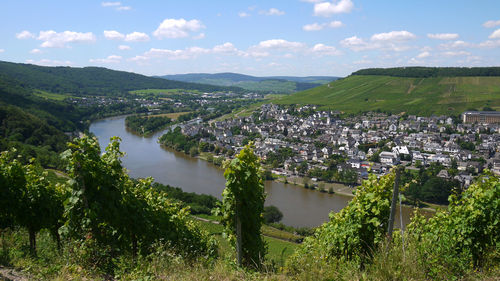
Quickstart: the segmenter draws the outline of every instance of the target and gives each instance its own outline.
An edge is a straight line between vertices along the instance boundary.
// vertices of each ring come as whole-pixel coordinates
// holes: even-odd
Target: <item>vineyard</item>
[[[306,237],[291,256],[279,262],[264,258],[268,247],[266,239],[261,239],[263,216],[264,193],[260,163],[249,145],[229,163],[225,163],[227,184],[218,211],[224,227],[222,241],[216,239],[200,224],[191,220],[189,207],[183,207],[166,192],[156,189],[152,178],[135,180],[129,177],[121,164],[120,138],[112,138],[103,155],[96,139],[85,136],[72,142],[62,156],[68,178],[53,181],[43,169],[32,163],[22,164],[15,150],[1,152],[0,161],[0,266],[14,268],[33,279],[164,280],[474,280],[496,280],[500,275],[500,180],[487,172],[463,192],[450,196],[450,205],[429,219],[416,214],[405,231],[395,231],[390,240],[387,232],[395,172],[379,178],[372,175],[357,190],[355,196],[342,211],[330,214],[330,220],[317,228],[313,235]]]

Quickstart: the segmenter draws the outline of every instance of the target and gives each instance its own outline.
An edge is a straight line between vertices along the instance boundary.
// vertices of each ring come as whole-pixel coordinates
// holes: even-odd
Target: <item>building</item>
[[[500,123],[500,112],[490,111],[467,111],[467,112],[462,113],[463,123],[474,123],[485,124]]]

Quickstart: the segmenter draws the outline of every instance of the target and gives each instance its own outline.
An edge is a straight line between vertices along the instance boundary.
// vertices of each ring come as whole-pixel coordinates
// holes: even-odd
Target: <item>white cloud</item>
[[[406,31],[390,31],[392,32],[385,33],[381,33],[372,35],[371,40],[374,41],[404,41],[414,39],[416,38],[416,36],[410,32]]]
[[[61,48],[66,47],[66,43],[83,42],[95,42],[95,35],[91,32],[87,32],[85,33],[70,31],[59,32],[59,33],[52,30],[46,31],[40,31],[39,35],[36,39],[43,41],[40,47],[49,48]]]
[[[233,53],[238,53],[240,52],[232,43],[228,42],[225,43],[221,45],[217,45],[212,48],[212,52],[217,53],[224,53],[228,54]]]
[[[251,15],[249,13],[243,12],[239,12],[238,15],[241,19],[242,18],[249,17]]]
[[[302,44],[304,43],[287,41],[283,39],[271,39],[269,40],[261,41],[256,47],[263,49],[282,49],[297,50],[304,47],[306,45]]]
[[[43,52],[39,49],[35,48],[36,49],[32,49],[29,53],[34,54],[39,54]]]
[[[205,33],[199,33],[198,35],[194,36],[193,35],[193,39],[200,40],[198,39],[202,39],[206,37]]]
[[[372,62],[371,60],[363,59],[355,61],[354,60],[353,64],[359,64],[357,65],[362,64],[371,64]]]
[[[353,36],[340,41],[340,44],[344,47],[351,49],[355,51],[360,51],[369,49],[373,49],[373,46],[366,42],[361,38],[356,37],[358,36]]]
[[[417,58],[421,58],[419,59],[425,58],[430,56],[430,53],[427,51],[425,51],[417,55]]]
[[[168,38],[177,38],[188,37],[190,32],[196,32],[200,30],[205,28],[201,21],[194,19],[187,21],[183,18],[179,19],[165,19],[154,32],[153,35],[159,39]]]
[[[441,44],[438,46],[439,48],[444,50],[457,49],[464,48],[473,47],[473,44],[460,40],[456,40],[458,41],[449,42]]]
[[[500,39],[500,29],[498,29],[494,31],[488,38],[491,39]]]
[[[343,53],[332,46],[328,46],[323,44],[317,44],[309,50],[316,55],[321,55],[319,56],[326,55],[333,55],[335,56],[340,55]]]
[[[177,50],[153,48],[146,52],[128,60],[140,63],[153,59],[159,59],[164,58],[170,60],[181,60],[194,59],[201,55],[213,54],[218,55],[233,55],[243,57],[251,57],[259,59],[260,58],[270,56],[269,52],[264,50],[260,50],[255,46],[247,51],[238,50],[231,42],[227,42],[220,45],[217,45],[210,49],[198,47],[191,47],[183,49],[177,49]]]
[[[327,26],[327,27],[334,28],[342,27],[343,25],[344,24],[340,21],[332,21],[328,23]]]
[[[101,6],[104,7],[109,7],[113,8],[118,11],[126,11],[131,10],[131,7],[129,6],[123,6],[121,2],[115,1],[117,2],[101,2]]]
[[[375,49],[390,50],[398,52],[406,50],[412,48],[404,44],[404,43],[417,37],[412,33],[407,31],[392,31],[385,33],[380,33],[372,35],[369,41],[365,41],[365,40],[356,36],[350,37],[339,42],[344,47],[348,48],[355,51],[373,50]]]
[[[111,63],[118,63],[121,61],[122,57],[117,55],[111,55],[105,58],[99,59],[90,59],[89,62],[94,63],[106,63],[104,64]]]
[[[4,49],[0,49],[0,53],[2,53],[6,51]]]
[[[442,55],[451,57],[458,56],[466,56],[470,55],[470,53],[465,51],[449,51],[447,52],[443,52]]]
[[[443,40],[453,40],[458,38],[460,36],[456,33],[438,33],[436,34],[427,34],[427,37],[432,39]]]
[[[319,24],[318,23],[308,24],[303,26],[303,30],[308,31],[317,31],[321,30],[325,28],[338,28],[343,26],[343,23],[340,21],[331,21],[331,22]]]
[[[125,37],[125,35],[117,31],[113,30],[106,30],[103,32],[106,39],[113,40],[123,40]]]
[[[264,10],[259,12],[259,14],[270,16],[280,16],[285,14],[285,12],[275,8],[271,8],[268,10]]]
[[[351,0],[339,0],[341,1],[316,3],[314,6],[314,15],[317,16],[321,16],[328,17],[334,14],[344,13],[348,13],[353,9],[354,5]]]
[[[314,24],[310,24],[304,25],[302,29],[305,31],[318,31],[323,29],[324,27],[324,25],[323,24],[313,23]]]
[[[323,0],[300,0],[301,2],[314,3],[318,3],[322,1]]]
[[[189,59],[194,58],[202,54],[206,54],[210,52],[210,51],[211,50],[198,47],[191,47],[183,50],[179,50],[159,49],[153,48],[151,49],[147,52],[145,54],[146,57],[150,57],[152,58],[156,57],[158,58],[165,57],[172,60],[183,59]]]
[[[105,38],[109,40],[123,40],[129,42],[145,42],[150,40],[150,38],[146,33],[138,32],[136,31],[125,35],[119,32],[114,30],[110,30],[110,31],[105,30],[104,33]]]
[[[102,1],[101,6],[106,7],[114,7],[121,6],[121,2],[103,2]]]
[[[495,20],[497,21],[491,20],[488,21],[484,23],[483,24],[484,27],[488,28],[492,28],[500,25],[500,20]]]
[[[145,42],[150,40],[150,38],[147,34],[140,32],[133,32],[131,33],[126,35],[124,41],[131,42]]]
[[[16,38],[19,39],[28,39],[35,38],[35,35],[30,32],[26,30],[25,30],[21,32],[16,34]]]
[[[120,50],[129,50],[132,48],[130,46],[126,45],[119,45],[118,48]]]
[[[46,59],[42,59],[37,61],[35,60],[30,59],[26,60],[26,63],[38,65],[49,66],[66,66],[73,65],[73,62],[69,61],[65,61]]]
[[[495,48],[500,47],[500,40],[486,40],[488,41],[481,42],[478,46],[481,48]]]

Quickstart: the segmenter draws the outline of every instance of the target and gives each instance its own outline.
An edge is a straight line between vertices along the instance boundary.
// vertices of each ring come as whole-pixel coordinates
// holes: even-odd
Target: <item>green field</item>
[[[347,113],[356,113],[364,111],[374,111],[378,109],[395,113],[404,112],[411,114],[429,115],[434,114],[458,114],[470,109],[480,110],[484,107],[490,107],[496,110],[500,110],[500,77],[445,77],[423,78],[407,78],[383,76],[369,76],[355,75],[319,87],[296,93],[286,97],[273,100],[273,102],[280,104],[310,104],[319,105],[321,109],[337,110]]]
[[[282,265],[283,261],[295,251],[299,244],[286,241],[272,237],[264,235],[263,238],[267,242],[268,248],[267,258],[273,260],[277,263]],[[222,237],[223,227],[222,225],[197,220],[196,223],[203,229],[215,236],[215,237],[219,242],[219,250],[222,255],[230,254],[232,250],[229,243],[226,239]],[[288,239],[291,234],[277,229],[273,229],[273,234],[278,235],[284,239]],[[263,234],[270,233],[271,227],[267,226],[263,226]]]
[[[33,95],[46,99],[61,101],[67,98],[72,98],[75,97],[69,94],[63,94],[53,93],[41,90],[34,90],[33,93]]]
[[[133,94],[141,96],[153,95],[156,96],[166,96],[176,94],[181,94],[184,92],[194,93],[198,94],[201,93],[197,90],[193,90],[175,89],[140,89],[142,90],[137,90],[129,91],[130,94]]]

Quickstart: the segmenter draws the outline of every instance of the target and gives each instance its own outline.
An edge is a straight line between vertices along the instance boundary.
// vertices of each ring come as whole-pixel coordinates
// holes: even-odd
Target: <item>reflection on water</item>
[[[161,132],[149,138],[144,138],[127,131],[125,127],[124,117],[114,117],[94,122],[90,127],[90,131],[97,136],[103,151],[112,136],[117,136],[121,138],[121,150],[127,154],[123,159],[123,165],[128,169],[130,176],[137,178],[142,177],[152,177],[158,182],[182,188],[184,191],[209,194],[220,198],[225,185],[225,180],[221,169],[205,161],[190,157],[182,153],[161,146],[156,142]],[[306,226],[311,227],[317,226],[328,220],[328,214],[332,211],[337,212],[347,205],[350,197],[334,194],[333,195],[309,190],[290,184],[267,181],[265,187],[267,193],[266,205],[275,205],[284,213],[282,223],[298,227]],[[410,208],[403,208],[403,220],[405,225],[409,220],[409,216],[412,212]],[[397,214],[395,226],[399,227],[399,214]]]

